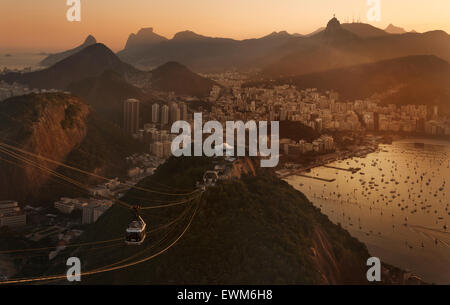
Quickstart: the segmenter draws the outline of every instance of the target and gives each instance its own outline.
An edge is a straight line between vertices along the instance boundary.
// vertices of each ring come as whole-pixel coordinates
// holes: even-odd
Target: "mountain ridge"
[[[197,96],[208,96],[213,86],[218,84],[207,78],[201,76],[191,71],[187,67],[177,62],[171,61],[162,65],[151,71],[152,78],[151,79],[151,85],[152,89],[156,90],[169,92],[172,91],[178,94],[192,95]]]
[[[352,100],[371,97],[372,95],[384,93],[390,90],[394,90],[390,95],[384,96],[382,102],[400,105],[407,104],[418,104],[439,105],[444,112],[450,113],[450,89],[448,85],[450,81],[450,64],[444,60],[434,55],[417,55],[385,60],[378,62],[347,66],[329,70],[278,78],[270,81],[263,81],[249,82],[246,86],[260,85],[291,84],[296,86],[300,89],[311,88],[317,88],[321,90],[337,90],[343,100]]]
[[[133,50],[123,50],[117,53],[119,58],[140,68],[153,69],[167,62],[175,61],[179,62],[195,71],[216,70],[234,66],[238,63],[243,65],[248,61],[254,61],[254,56],[258,57],[268,49],[272,49],[276,46],[281,46],[285,41],[299,37],[298,35],[290,34],[284,31],[278,32],[274,32],[260,38],[237,40],[229,38],[215,37],[210,37],[198,34],[189,30],[176,32],[172,38],[147,47],[136,48]]]
[[[390,24],[386,27],[385,31],[388,33],[393,34],[404,34],[408,32],[404,29],[405,28],[394,26],[396,25]]]
[[[103,44],[98,43],[87,47],[76,53],[58,62],[54,65],[46,69],[27,73],[9,73],[0,77],[5,81],[11,83],[15,81],[30,86],[31,88],[56,89],[66,89],[69,84],[89,77],[98,76],[106,70],[112,70],[124,76],[141,72],[132,66],[121,61],[117,57],[112,51]]]
[[[144,101],[150,98],[150,95],[145,93],[142,89],[129,84],[120,74],[110,70],[106,70],[100,75],[86,78],[72,83],[68,85],[67,89],[74,94],[81,97],[84,100],[89,103],[98,114],[109,121],[121,126],[123,119],[122,110],[123,112],[123,103],[126,99],[135,98]]]
[[[89,46],[97,43],[97,42],[94,36],[90,35],[88,35],[83,43],[77,47],[74,48],[69,50],[58,53],[48,55],[48,56],[39,63],[40,66],[48,67],[53,65],[62,60],[76,53]]]
[[[300,192],[267,170],[257,169],[256,173],[242,176],[238,179],[220,181],[216,186],[208,188],[200,198],[180,207],[153,210],[151,215],[142,215],[150,228],[160,228],[154,230],[139,249],[129,247],[113,253],[101,251],[95,255],[84,255],[85,248],[76,251],[89,270],[130,257],[136,259],[153,257],[136,266],[111,272],[107,275],[93,275],[85,280],[91,284],[156,284],[187,285],[220,284],[224,285],[267,284],[367,284],[366,274],[367,270],[366,261],[370,255],[366,246],[353,237],[339,225],[334,224]],[[153,177],[148,177],[139,183],[139,187],[150,188],[156,181],[177,188],[190,189],[214,163],[209,158],[173,157],[158,168]],[[95,225],[88,229],[80,242],[110,239],[120,235],[132,217],[131,212],[127,213],[119,206],[115,205],[101,216]],[[161,195],[150,194],[137,190],[131,190],[121,199],[131,204],[152,205],[152,200],[161,199]],[[383,283],[392,283],[403,278],[404,272],[382,265]],[[254,163],[249,157],[239,163]],[[166,249],[162,255],[157,255],[161,249]],[[167,221],[172,221],[167,229]]]
[[[373,35],[363,38],[357,35],[358,39],[344,39],[350,35],[340,35],[335,37],[336,43],[331,44],[322,38],[327,34],[325,30],[312,36],[302,38],[277,50],[276,56],[271,54],[265,58],[266,66],[262,69],[261,78],[273,78],[291,76],[329,70],[347,66],[374,62],[413,55],[434,55],[450,62],[450,36],[443,31],[433,31],[422,33],[408,33],[395,35],[391,34],[385,35]]]
[[[332,18],[337,25],[331,32],[325,27],[306,35],[289,34],[285,31],[271,33],[262,37],[239,40],[217,37],[209,37],[187,30],[176,33],[172,38],[153,45],[147,48],[141,48],[132,54],[126,54],[122,51],[117,54],[123,60],[140,68],[151,69],[170,61],[177,61],[197,72],[208,73],[214,73],[232,69],[247,71],[257,69],[262,69],[264,76],[271,77],[293,75],[331,69],[352,64],[359,64],[373,62],[386,59],[412,55],[432,54],[450,60],[450,52],[446,52],[450,42],[448,35],[435,37],[434,32],[394,34],[365,23],[345,23],[341,24],[337,18]],[[388,51],[395,51],[389,58]],[[318,56],[313,56],[316,51]],[[313,69],[314,64],[317,68]]]
[[[366,247],[348,234],[344,229],[333,224],[300,193],[268,172],[259,172],[254,175],[244,175],[238,180],[222,181],[218,185],[207,190],[200,200],[178,208],[154,211],[150,228],[165,224],[157,219],[175,219],[185,211],[192,213],[195,204],[199,204],[191,225],[179,242],[162,255],[131,269],[114,272],[109,276],[93,276],[88,279],[89,283],[116,284],[124,283],[143,284],[260,284],[365,283],[365,261],[369,255]],[[171,158],[157,170],[154,176],[142,181],[138,186],[149,187],[154,180],[175,187],[192,188],[205,170],[214,165],[206,158]],[[85,240],[102,240],[121,233],[130,216],[118,206],[114,206],[104,214],[86,234]],[[147,193],[134,190],[127,193],[122,199],[132,204],[139,198],[151,200],[156,198]],[[147,251],[159,243],[160,233],[150,235],[140,251]],[[169,234],[169,240],[176,237],[177,231],[182,231],[190,215],[186,215],[179,223],[172,226],[176,233]],[[133,254],[136,249],[130,249],[125,253],[114,253],[108,260],[114,261]],[[87,259],[88,268],[98,265],[100,260],[105,264],[101,253],[96,257]]]

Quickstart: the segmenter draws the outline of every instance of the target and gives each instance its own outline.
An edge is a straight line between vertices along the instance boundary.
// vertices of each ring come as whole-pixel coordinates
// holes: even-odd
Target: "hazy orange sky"
[[[363,22],[367,22],[366,15],[368,8],[365,0],[81,0],[81,22],[67,22],[66,17],[67,8],[66,0],[0,0],[0,49],[20,50],[25,49],[44,51],[52,51],[70,48],[80,44],[88,34],[94,35],[97,39],[116,51],[123,48],[129,34],[143,27],[153,27],[158,34],[171,38],[176,32],[189,29],[202,35],[226,37],[238,39],[260,37],[275,31],[285,30],[291,33],[309,33],[326,24],[333,14],[342,22],[360,18]],[[383,29],[390,23],[403,27],[408,31],[413,29],[420,32],[437,29],[441,29],[450,32],[450,0],[381,0],[381,21],[370,23]]]

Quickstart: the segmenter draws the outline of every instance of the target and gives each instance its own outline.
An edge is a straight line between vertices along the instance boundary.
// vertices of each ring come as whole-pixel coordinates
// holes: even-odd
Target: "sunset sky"
[[[366,16],[368,9],[365,0],[125,0],[81,0],[82,9],[81,22],[67,22],[66,17],[67,6],[65,0],[0,0],[0,50],[24,50],[55,51],[73,47],[81,43],[88,34],[94,35],[97,39],[116,51],[123,48],[129,34],[143,27],[153,27],[156,33],[171,38],[176,32],[188,29],[200,34],[241,39],[265,36],[274,31],[286,30],[291,33],[309,33],[324,25],[334,14],[342,22],[360,18],[367,23]],[[442,29],[450,34],[450,0],[381,0],[381,21],[370,23],[383,29],[390,23],[403,27],[408,31],[413,29],[420,32],[437,29]]]

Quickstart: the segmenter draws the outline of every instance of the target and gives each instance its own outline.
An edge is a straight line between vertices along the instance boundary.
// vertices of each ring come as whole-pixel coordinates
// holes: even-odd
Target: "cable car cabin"
[[[203,177],[204,185],[208,187],[211,186],[215,186],[215,185],[219,179],[219,177],[216,171],[206,171]]]
[[[131,222],[126,230],[126,238],[125,240],[126,244],[131,245],[141,245],[144,241],[146,237],[146,224],[143,219],[140,216]]]

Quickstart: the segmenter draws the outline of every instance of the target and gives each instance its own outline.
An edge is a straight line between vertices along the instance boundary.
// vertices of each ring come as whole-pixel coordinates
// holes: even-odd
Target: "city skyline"
[[[223,0],[209,1],[200,0],[194,3],[181,0],[155,1],[132,0],[125,3],[120,3],[103,0],[92,2],[81,1],[81,22],[69,22],[65,19],[68,8],[65,1],[42,0],[37,3],[10,1],[1,1],[0,11],[4,13],[0,21],[0,50],[23,50],[56,51],[75,46],[90,34],[116,51],[123,49],[129,35],[145,27],[153,27],[155,32],[170,39],[176,33],[187,29],[206,36],[233,38],[237,40],[262,37],[274,31],[287,31],[291,33],[308,34],[325,25],[334,14],[342,22],[360,21],[384,29],[391,23],[409,30],[423,32],[440,29],[450,33],[450,23],[446,15],[450,8],[450,2],[443,0],[435,0],[424,3],[417,0],[381,1],[381,21],[368,22],[366,15],[369,7],[364,0],[350,0],[338,5],[334,0],[325,0],[318,3],[309,0],[299,1],[288,0],[280,4],[273,0],[263,1],[246,0],[232,5]]]

